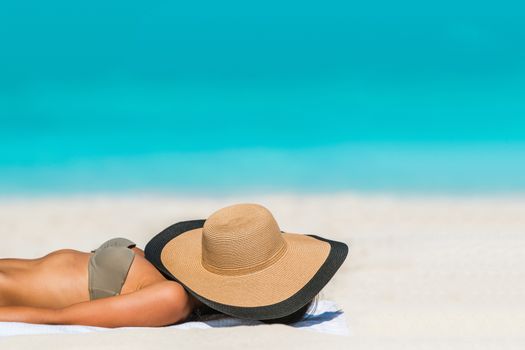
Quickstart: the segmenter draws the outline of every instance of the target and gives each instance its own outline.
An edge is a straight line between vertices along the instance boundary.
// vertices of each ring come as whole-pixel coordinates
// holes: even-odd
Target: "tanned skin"
[[[36,259],[16,259],[10,258],[0,259],[0,321],[20,322],[46,324],[69,324],[108,327],[142,326],[147,327],[162,326],[182,322],[188,317],[194,307],[201,305],[199,301],[187,293],[178,282],[167,280],[145,257],[142,249],[134,247],[135,256],[120,294],[115,296],[90,301],[88,289],[88,261],[91,254],[73,249],[61,249]]]

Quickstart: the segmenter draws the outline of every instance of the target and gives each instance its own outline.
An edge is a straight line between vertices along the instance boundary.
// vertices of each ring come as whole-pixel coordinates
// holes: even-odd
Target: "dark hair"
[[[316,309],[319,296],[320,295],[316,295],[315,297],[302,307],[296,311],[291,314],[278,318],[262,320],[261,321],[268,324],[280,323],[283,324],[291,324],[302,320],[309,310],[311,314],[311,312]],[[203,316],[213,314],[221,314],[220,312],[204,304],[201,305],[201,306],[194,308],[191,314],[186,320],[186,322],[191,321],[201,321],[204,319]]]
[[[290,324],[295,323],[302,320],[309,310],[311,314],[311,312],[315,310],[317,306],[318,295],[315,297],[302,307],[296,311],[289,315],[278,318],[273,319],[261,320],[262,322],[270,324],[277,323],[286,324]]]

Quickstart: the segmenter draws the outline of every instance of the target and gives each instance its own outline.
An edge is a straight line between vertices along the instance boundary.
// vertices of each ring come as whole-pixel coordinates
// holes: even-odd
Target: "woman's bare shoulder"
[[[145,258],[143,250],[137,247],[131,248],[135,253],[135,258],[131,266],[127,277],[122,288],[121,293],[126,294],[138,291],[147,287],[161,282],[168,281],[158,269]]]
[[[137,247],[132,247],[134,248],[130,248],[137,254],[138,254],[143,257],[145,256],[144,252],[141,248]]]

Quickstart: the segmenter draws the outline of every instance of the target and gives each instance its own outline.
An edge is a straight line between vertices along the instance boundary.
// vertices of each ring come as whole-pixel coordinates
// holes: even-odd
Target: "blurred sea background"
[[[328,192],[351,191],[411,193],[524,193],[525,185],[525,6],[517,2],[446,1],[437,3],[373,1],[359,4],[341,1],[189,2],[153,1],[98,1],[83,2],[26,0],[0,4],[0,194],[7,195],[108,192],[157,192],[218,193],[247,192]]]

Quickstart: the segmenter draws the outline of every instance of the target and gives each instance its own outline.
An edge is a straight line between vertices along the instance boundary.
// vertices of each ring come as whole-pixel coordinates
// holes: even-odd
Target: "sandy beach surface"
[[[525,348],[525,196],[417,196],[377,194],[338,193],[334,194],[304,194],[238,195],[215,197],[172,195],[93,195],[27,198],[0,198],[0,257],[35,258],[60,248],[71,248],[87,251],[95,248],[106,239],[117,236],[129,237],[142,248],[151,237],[174,222],[191,219],[204,218],[222,206],[243,202],[261,203],[272,211],[283,231],[314,234],[346,242],[351,248],[345,264],[322,292],[322,297],[337,302],[345,312],[351,334],[347,337],[323,334],[279,325],[203,330],[170,330],[166,329],[112,330],[104,333],[17,336],[0,339],[0,349],[55,349],[58,345],[65,349],[136,349],[148,347],[177,349],[213,347],[217,349],[254,348],[348,349],[355,348],[495,348]]]

